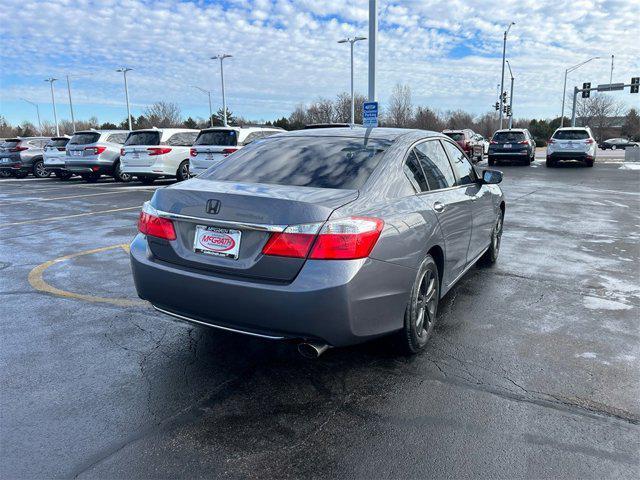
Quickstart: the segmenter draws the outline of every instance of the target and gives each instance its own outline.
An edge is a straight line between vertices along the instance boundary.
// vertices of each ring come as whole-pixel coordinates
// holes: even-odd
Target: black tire
[[[612,145],[611,148],[612,150],[616,150],[617,148],[617,146],[616,145]]]
[[[556,162],[554,160],[548,159],[547,158],[545,165],[550,168],[556,166]]]
[[[585,160],[585,165],[590,168],[594,166],[594,160],[592,159],[590,160]]]
[[[84,181],[88,183],[96,183],[100,177],[100,174],[92,173],[88,174],[82,174],[81,176]]]
[[[12,176],[11,172],[7,170],[0,170],[0,178],[7,178]]]
[[[58,171],[54,172],[55,176],[62,181],[67,180],[72,177],[72,173],[64,171]]]
[[[440,280],[437,266],[431,255],[427,255],[420,267],[413,286],[405,315],[403,328],[399,333],[399,342],[401,350],[404,354],[413,355],[423,350],[432,334],[437,317],[437,313],[440,296]]]
[[[11,173],[16,178],[22,179],[27,177],[29,172],[27,171],[19,170]]]
[[[495,159],[491,157],[488,157],[488,165],[490,166],[494,166],[495,164]]]
[[[189,171],[189,162],[190,161],[186,160],[180,164],[176,173],[176,177],[178,182],[186,180],[190,178]]]
[[[504,213],[501,212],[492,231],[489,249],[482,255],[478,261],[479,265],[486,267],[491,266],[496,263],[499,253],[503,228]]]
[[[32,174],[37,178],[47,178],[49,177],[51,172],[45,168],[43,160],[35,160],[32,167]]]
[[[132,181],[132,175],[128,173],[123,172],[122,173],[120,160],[117,160],[114,165],[113,176],[114,178],[117,182],[128,183]]]
[[[137,176],[137,179],[142,183],[145,185],[150,185],[154,183],[155,179],[155,177],[149,176]]]

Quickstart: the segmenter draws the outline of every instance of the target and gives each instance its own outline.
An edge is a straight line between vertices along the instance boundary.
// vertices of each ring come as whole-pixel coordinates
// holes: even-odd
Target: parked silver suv
[[[103,175],[113,176],[117,181],[126,182],[131,181],[131,175],[120,171],[120,150],[130,132],[126,130],[96,130],[92,129],[74,133],[66,148],[65,168],[68,172],[78,174],[87,182],[95,182]]]
[[[44,178],[50,175],[44,166],[43,157],[44,146],[48,143],[49,138],[45,137],[18,137],[6,139],[0,146],[0,170],[6,175],[7,172],[18,178],[24,178],[30,173],[39,178]]]

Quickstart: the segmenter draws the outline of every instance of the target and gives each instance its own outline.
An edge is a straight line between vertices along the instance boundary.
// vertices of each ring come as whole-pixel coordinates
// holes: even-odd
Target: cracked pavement
[[[95,186],[52,180],[0,180],[0,205],[0,225],[40,218],[40,223],[0,227],[0,299],[2,338],[0,350],[0,478],[267,478],[490,478],[637,478],[640,474],[640,269],[640,172],[619,170],[619,164],[546,169],[539,160],[532,167],[504,166],[507,218],[498,266],[490,269],[473,268],[442,301],[434,338],[425,353],[411,358],[399,356],[386,338],[351,348],[331,350],[314,362],[299,357],[293,346],[199,328],[176,322],[144,306],[125,307],[56,296],[34,290],[26,279],[30,270],[42,263],[72,253],[129,242],[135,232],[136,210],[57,220],[50,217],[129,207],[149,199],[153,188],[118,191],[118,195],[79,196],[129,187],[102,181]],[[45,271],[43,280],[60,289],[94,296],[135,299],[126,252],[119,248],[58,263]]]

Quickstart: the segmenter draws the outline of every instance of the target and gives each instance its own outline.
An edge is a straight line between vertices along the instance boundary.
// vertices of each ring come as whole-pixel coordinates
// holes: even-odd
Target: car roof
[[[109,130],[93,129],[89,129],[87,130],[83,130],[74,132],[74,135],[78,134],[91,133],[107,134],[112,133],[128,133],[131,131],[127,130]]]
[[[248,131],[254,131],[267,130],[280,131],[285,132],[285,130],[279,127],[267,126],[234,126],[228,125],[230,126],[222,126],[208,127],[201,130],[202,132],[208,131],[225,130]]]
[[[199,129],[179,128],[171,128],[155,127],[151,127],[153,128],[148,128],[133,130],[129,133],[146,132],[165,132],[170,133],[191,132],[199,132]]]
[[[568,127],[560,127],[556,129],[556,131],[571,130],[589,130],[591,129],[587,126],[583,127],[584,126],[578,126],[572,127],[574,126],[570,126]]]
[[[502,129],[496,130],[495,134],[496,133],[503,132],[523,132],[527,130],[528,129],[520,128],[514,128],[510,129]]]
[[[297,130],[274,135],[269,138],[274,138],[286,136],[297,137],[335,137],[366,138],[393,141],[404,135],[415,134],[419,134],[424,137],[443,137],[441,133],[432,131],[412,129],[381,127],[368,129],[360,127],[340,127],[336,128],[326,128]]]

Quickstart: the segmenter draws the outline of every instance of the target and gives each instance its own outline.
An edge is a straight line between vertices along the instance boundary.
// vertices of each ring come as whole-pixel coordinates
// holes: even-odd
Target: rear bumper
[[[595,160],[595,155],[593,155],[589,152],[583,152],[559,152],[547,153],[547,159],[554,160],[578,160],[582,161],[591,160]]]
[[[168,264],[154,259],[149,249],[145,236],[138,234],[131,244],[131,261],[134,280],[138,295],[156,307],[183,320],[270,338],[301,339],[320,340],[334,346],[341,346],[358,343],[398,330],[403,326],[405,309],[416,272],[412,269],[371,259],[343,261],[307,261],[297,277],[289,284],[272,284],[243,279],[232,279]]]
[[[159,164],[161,165],[156,164],[149,166],[144,166],[130,165],[126,164],[121,164],[122,171],[131,175],[141,175],[149,177],[163,177],[167,176],[176,177],[177,165],[176,167],[165,165]]]
[[[531,156],[531,151],[527,149],[521,150],[505,150],[495,151],[490,149],[487,155],[491,158],[500,159],[522,159],[526,157]]]

